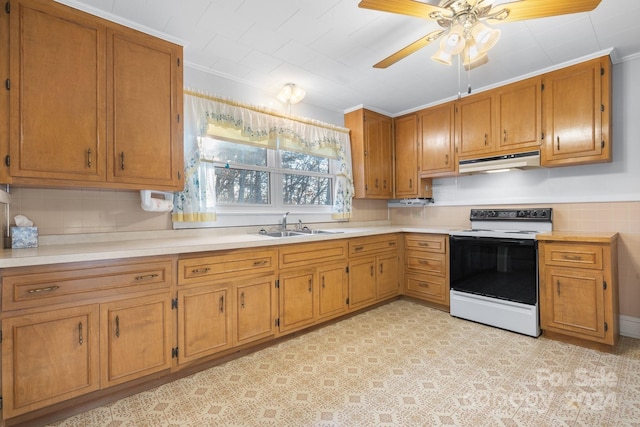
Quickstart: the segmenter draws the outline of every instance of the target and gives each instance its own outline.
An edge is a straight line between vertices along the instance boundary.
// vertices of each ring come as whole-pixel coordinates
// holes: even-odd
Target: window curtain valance
[[[208,162],[204,162],[206,156],[199,142],[201,138],[207,135],[229,137],[230,133],[238,139],[271,147],[285,149],[330,157],[339,160],[339,170],[336,177],[334,192],[333,219],[347,219],[351,217],[352,207],[353,187],[349,130],[345,128],[309,119],[286,115],[260,107],[241,104],[231,100],[219,98],[196,92],[185,90],[184,95],[185,125],[185,191],[175,194],[173,220],[177,222],[192,222],[215,221],[215,209],[210,200],[215,200],[213,183],[206,182],[207,168],[212,167]]]

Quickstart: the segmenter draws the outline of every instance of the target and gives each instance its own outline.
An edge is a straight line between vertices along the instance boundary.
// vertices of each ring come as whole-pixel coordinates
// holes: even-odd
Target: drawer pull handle
[[[83,329],[82,322],[79,322],[78,326],[79,338],[79,345],[83,345],[84,340],[83,339]]]
[[[116,316],[115,319],[116,328],[115,333],[116,337],[119,337],[120,335],[120,325],[119,316]]]
[[[267,260],[261,260],[259,261],[255,261],[253,264],[253,266],[263,266],[269,263],[268,262]]]
[[[393,241],[395,242],[389,242],[388,246],[389,245],[390,246],[396,246],[397,242]]]
[[[135,280],[138,281],[143,280],[154,279],[158,277],[158,274],[149,274],[151,275],[136,276]]]
[[[359,247],[355,247],[354,249],[356,252],[361,251],[365,248],[362,246],[357,246]]]
[[[419,282],[419,286],[424,288],[428,288],[429,286],[429,284],[425,282]]]
[[[219,309],[220,313],[224,313],[224,296],[221,296],[220,298],[219,305]]]
[[[418,245],[422,247],[429,247],[430,245],[429,243],[425,242],[419,242]]]
[[[30,289],[28,292],[30,294],[44,292],[50,292],[59,289],[59,286],[54,286],[56,285],[52,286],[51,286],[43,288]]]
[[[567,260],[580,261],[582,260],[582,256],[578,255],[563,255],[563,258]]]
[[[192,272],[194,274],[202,274],[206,273],[210,271],[210,268],[208,267],[204,267],[206,268],[193,269]]]
[[[418,261],[420,263],[418,264],[425,265],[429,265],[429,261],[422,259]]]

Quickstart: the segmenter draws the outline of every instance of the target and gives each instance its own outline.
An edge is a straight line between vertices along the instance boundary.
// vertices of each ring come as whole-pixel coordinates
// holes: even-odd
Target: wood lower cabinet
[[[64,187],[76,186],[181,191],[183,187],[182,89],[183,72],[181,63],[182,47],[49,0],[16,0],[11,2],[9,55],[10,143],[7,161],[10,176],[4,180],[17,184]]]
[[[173,336],[171,309],[171,293],[167,292],[161,294],[115,301],[100,305],[101,339],[100,345],[101,351],[101,386],[105,388],[167,369],[171,367]]]
[[[347,312],[347,245],[346,240],[297,244],[284,246],[279,249],[279,264],[280,268],[279,283],[279,332],[284,333],[289,332],[313,325],[323,320],[343,314]]]
[[[177,325],[178,335],[178,365],[185,365],[235,347],[272,336],[276,333],[275,324],[277,304],[276,277],[277,253],[274,249],[243,250],[222,251],[188,256],[178,260],[178,297],[177,301],[178,319]]]
[[[545,333],[552,333],[554,337],[561,337],[579,339],[578,343],[597,344],[613,347],[617,342],[619,332],[618,317],[617,250],[617,234],[583,235],[563,235],[555,233],[548,236],[543,236],[539,243],[540,289],[540,303],[541,327]]]
[[[449,304],[448,235],[410,233],[404,235],[405,261],[405,283],[404,290],[407,295],[440,305],[448,308]]]
[[[171,295],[169,290],[173,283],[174,265],[169,257],[154,257],[122,261],[104,261],[3,269],[2,274],[2,370],[3,418],[11,418],[110,386],[171,368],[173,324],[171,313]]]
[[[400,283],[398,245],[398,236],[394,234],[354,238],[349,241],[349,310],[362,308],[382,300],[393,297],[399,294]]]
[[[234,288],[226,282],[218,285],[197,287],[188,289],[182,289],[178,291],[178,307],[182,308],[179,312],[178,346],[180,350],[179,357],[180,361],[187,363],[198,359],[227,349],[232,346],[232,320],[231,299]]]
[[[84,306],[20,315],[3,319],[2,324],[3,337],[2,348],[2,370],[3,418],[10,418],[100,389],[99,320],[99,305],[93,304]]]

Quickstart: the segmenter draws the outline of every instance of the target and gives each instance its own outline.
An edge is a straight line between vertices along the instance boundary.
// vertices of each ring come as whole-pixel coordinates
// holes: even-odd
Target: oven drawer
[[[603,266],[603,247],[598,245],[580,244],[550,243],[544,243],[544,249],[545,265],[562,266],[574,268],[591,269],[602,270]]]
[[[444,304],[448,303],[447,299],[449,290],[444,277],[438,277],[422,275],[415,275],[407,274],[406,279],[406,289],[408,294],[417,296],[433,302]]]
[[[412,251],[406,251],[406,266],[408,270],[437,275],[442,277],[446,277],[446,261],[445,254],[427,253]]]
[[[448,235],[423,234],[419,234],[409,234],[405,235],[405,248],[408,250],[415,250],[439,253],[446,253],[446,243],[448,239]]]

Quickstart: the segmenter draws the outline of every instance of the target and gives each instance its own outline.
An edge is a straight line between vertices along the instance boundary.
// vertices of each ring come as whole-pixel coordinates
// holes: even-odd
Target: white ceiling
[[[437,42],[385,69],[373,69],[372,65],[438,27],[434,21],[358,8],[358,0],[57,0],[63,3],[116,20],[147,32],[184,44],[184,58],[186,65],[243,83],[275,95],[285,83],[292,82],[301,86],[308,92],[304,102],[327,109],[341,112],[360,105],[393,115],[456,96],[458,92],[458,67],[441,65],[430,59],[437,47]],[[490,62],[471,71],[471,82],[474,89],[490,86],[612,49],[614,63],[640,52],[640,0],[603,0],[593,12],[501,24],[502,37],[490,53]],[[468,75],[463,70],[461,87],[466,91]]]

